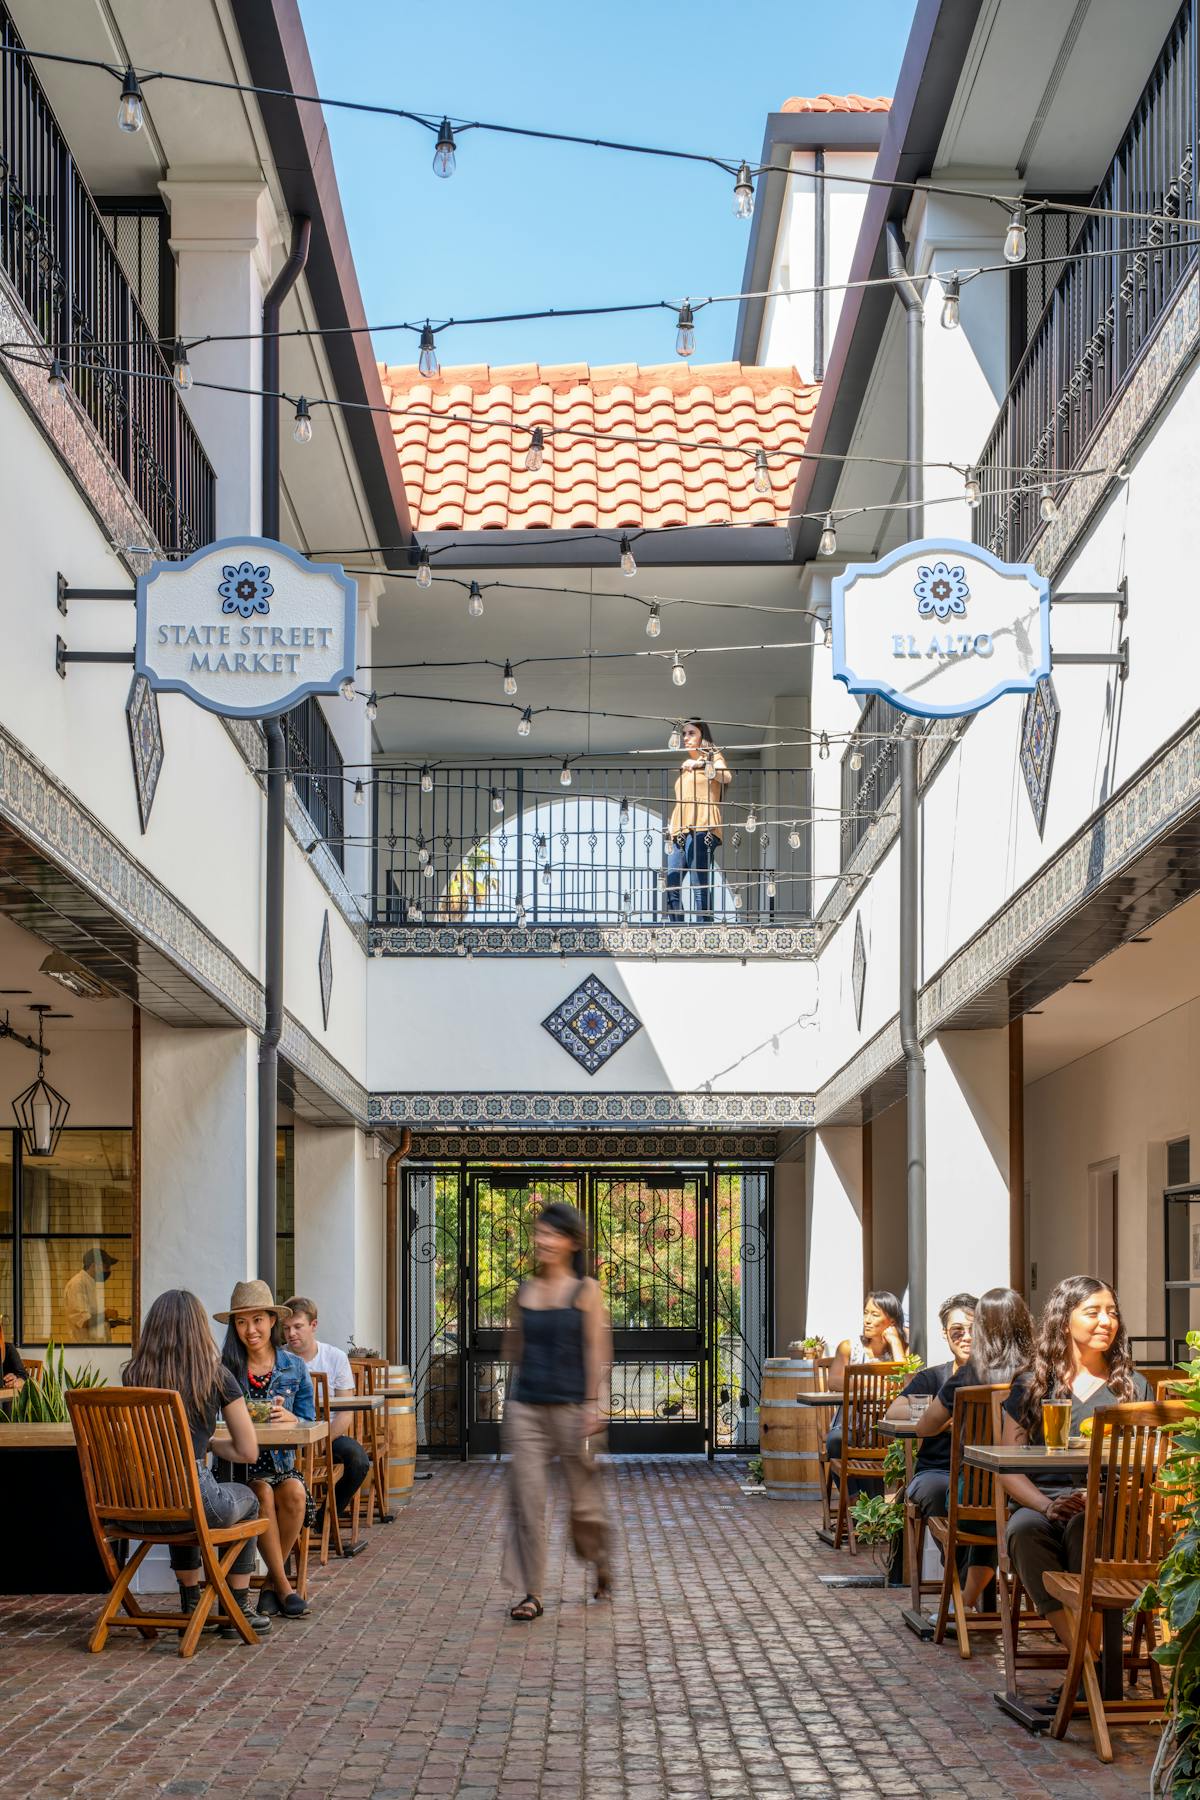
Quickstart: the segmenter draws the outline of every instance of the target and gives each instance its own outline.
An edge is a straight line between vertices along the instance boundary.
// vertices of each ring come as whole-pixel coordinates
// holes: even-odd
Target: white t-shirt
[[[336,1394],[340,1391],[354,1393],[354,1378],[347,1355],[339,1347],[318,1341],[315,1356],[304,1364],[310,1373],[323,1372],[328,1378],[331,1411],[336,1410]]]

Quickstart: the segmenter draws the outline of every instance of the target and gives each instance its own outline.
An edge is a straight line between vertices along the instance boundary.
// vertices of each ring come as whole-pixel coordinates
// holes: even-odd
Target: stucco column
[[[1008,1032],[1001,1030],[947,1032],[926,1045],[927,1089],[927,1343],[939,1343],[938,1303],[953,1292],[968,1290],[978,1294],[991,1287],[1008,1285],[1009,1257],[1008,1115]]]
[[[295,1265],[297,1290],[318,1303],[320,1337],[345,1349],[352,1337],[360,1345],[383,1351],[384,1161],[373,1158],[369,1137],[354,1127],[316,1127],[295,1121]]]
[[[261,528],[261,431],[260,416],[262,299],[270,280],[272,246],[279,235],[273,207],[262,179],[196,179],[176,170],[159,186],[170,211],[170,246],[177,259],[177,330],[185,340],[213,333],[255,334],[230,341],[199,346],[189,355],[195,381],[220,383],[240,392],[193,386],[185,402],[217,473],[217,535],[258,534]]]
[[[197,1293],[209,1313],[227,1306],[234,1283],[253,1274],[256,1261],[256,1089],[257,1037],[242,1028],[194,1030],[175,1029],[143,1014],[141,1044],[142,1215],[142,1314],[164,1288],[185,1287]]]
[[[807,1190],[807,1282],[806,1335],[820,1335],[832,1351],[847,1336],[854,1342],[860,1328],[863,1301],[862,1206],[862,1134],[858,1126],[818,1128],[807,1140],[806,1170]]]

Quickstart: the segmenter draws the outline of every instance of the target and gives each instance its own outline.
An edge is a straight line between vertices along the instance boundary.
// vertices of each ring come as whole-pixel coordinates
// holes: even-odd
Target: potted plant
[[[856,1540],[870,1549],[872,1558],[880,1572],[887,1578],[893,1561],[894,1545],[903,1527],[903,1499],[899,1494],[889,1495],[885,1493],[871,1495],[859,1494],[850,1509]]]
[[[1200,1800],[1200,1332],[1188,1331],[1187,1342],[1193,1353],[1190,1361],[1180,1365],[1182,1373],[1172,1396],[1186,1402],[1195,1417],[1173,1430],[1170,1451],[1160,1470],[1160,1486],[1171,1496],[1174,1506],[1170,1547],[1154,1581],[1142,1592],[1135,1610],[1160,1607],[1168,1639],[1154,1651],[1155,1659],[1169,1671],[1166,1721],[1151,1773],[1151,1793],[1177,1800]]]
[[[26,1425],[61,1425],[69,1422],[66,1394],[71,1389],[106,1386],[103,1376],[90,1364],[72,1372],[66,1369],[63,1349],[52,1344],[48,1345],[43,1371],[38,1379],[27,1379],[8,1404],[0,1412],[0,1431],[4,1423]]]

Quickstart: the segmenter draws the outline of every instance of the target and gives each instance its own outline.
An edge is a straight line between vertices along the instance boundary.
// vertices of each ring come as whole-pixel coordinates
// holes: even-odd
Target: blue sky
[[[841,7],[807,0],[761,0],[751,8],[704,0],[609,0],[604,7],[537,0],[401,6],[397,0],[300,0],[321,93],[450,114],[758,159],[767,115],[792,94],[830,92],[892,93],[910,23],[913,0],[845,0]],[[411,123],[331,111],[326,114],[358,274],[370,323],[681,297],[740,289],[748,226],[733,217],[731,183],[720,169],[470,132],[461,140],[455,176],[441,181],[432,174],[433,136]],[[438,341],[442,363],[671,361],[674,357],[674,318],[654,313],[457,329]],[[736,306],[709,308],[699,322],[696,362],[725,360],[731,352]],[[392,362],[416,361],[415,340],[397,333],[376,339],[377,354]]]

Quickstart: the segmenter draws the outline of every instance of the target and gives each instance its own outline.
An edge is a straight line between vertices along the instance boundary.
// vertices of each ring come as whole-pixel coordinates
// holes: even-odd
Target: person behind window
[[[715,747],[709,726],[701,719],[691,719],[683,726],[683,745],[686,755],[675,783],[675,802],[668,824],[669,849],[663,910],[667,919],[683,919],[682,886],[686,878],[693,888],[694,918],[701,922],[712,921],[711,887],[713,855],[722,838],[722,791],[734,778],[719,750]]]
[[[26,1370],[16,1347],[6,1339],[3,1327],[3,1318],[0,1316],[0,1390],[11,1392],[19,1391],[26,1378]]]
[[[1031,1367],[1015,1379],[1004,1406],[1003,1443],[1044,1444],[1043,1401],[1070,1401],[1072,1435],[1100,1407],[1152,1398],[1146,1379],[1134,1368],[1128,1338],[1115,1292],[1104,1282],[1087,1274],[1062,1280],[1050,1293],[1040,1322]],[[1065,1609],[1045,1589],[1045,1576],[1052,1571],[1077,1573],[1081,1569],[1086,1488],[1074,1488],[1062,1477],[1050,1472],[1035,1476],[1003,1475],[1001,1484],[1018,1508],[1008,1522],[1007,1541],[1012,1565],[1035,1606],[1065,1645],[1071,1645],[1072,1634]]]
[[[75,1341],[107,1343],[112,1341],[112,1326],[124,1323],[116,1309],[105,1307],[104,1285],[118,1260],[100,1247],[92,1247],[83,1252],[81,1268],[67,1281],[63,1295],[65,1315]]]
[[[252,1463],[258,1454],[257,1439],[240,1387],[221,1361],[201,1301],[189,1290],[167,1290],[154,1301],[146,1316],[135,1353],[122,1369],[122,1382],[126,1387],[172,1389],[182,1396],[207,1524],[218,1529],[259,1516],[259,1502],[249,1487],[233,1482],[218,1482],[205,1460],[220,1410],[237,1454]],[[245,1541],[233,1564],[229,1582],[238,1603],[255,1633],[269,1632],[271,1620],[258,1611],[258,1601],[249,1586],[254,1564],[255,1541]],[[181,1611],[191,1615],[198,1603],[201,1575],[201,1555],[198,1546],[170,1548],[170,1560],[179,1585]],[[232,1622],[221,1626],[221,1637],[245,1642]]]
[[[284,1328],[288,1347],[304,1364],[309,1373],[319,1372],[327,1375],[331,1406],[331,1467],[341,1463],[343,1472],[336,1485],[334,1502],[339,1512],[343,1514],[371,1471],[371,1459],[365,1446],[353,1435],[354,1414],[347,1412],[338,1412],[334,1404],[335,1397],[352,1397],[356,1390],[348,1356],[338,1347],[318,1340],[316,1333],[318,1315],[315,1301],[303,1296],[294,1296],[285,1303],[291,1314]],[[352,1554],[366,1546],[346,1546]]]
[[[245,1399],[270,1404],[270,1423],[275,1426],[315,1421],[312,1384],[303,1361],[282,1346],[282,1325],[290,1315],[287,1307],[276,1306],[268,1284],[257,1280],[237,1283],[228,1310],[214,1314],[217,1321],[228,1325],[221,1355],[225,1366],[234,1376]],[[295,1467],[295,1450],[287,1447],[260,1450],[247,1475],[270,1529],[257,1540],[273,1586],[261,1592],[261,1610],[289,1618],[306,1615],[310,1605],[295,1592],[286,1573],[286,1562],[302,1531],[315,1523],[316,1507]]]

